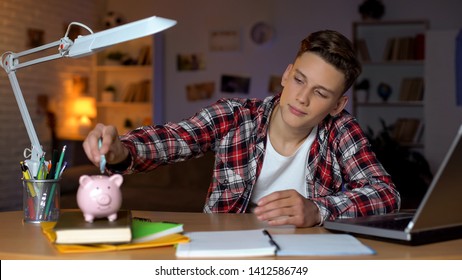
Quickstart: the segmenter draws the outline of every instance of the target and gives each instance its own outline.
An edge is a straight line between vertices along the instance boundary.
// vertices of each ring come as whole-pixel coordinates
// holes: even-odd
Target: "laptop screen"
[[[461,126],[434,178],[419,207],[413,220],[414,225],[411,231],[418,231],[426,229],[433,229],[462,224],[462,134],[462,126]]]

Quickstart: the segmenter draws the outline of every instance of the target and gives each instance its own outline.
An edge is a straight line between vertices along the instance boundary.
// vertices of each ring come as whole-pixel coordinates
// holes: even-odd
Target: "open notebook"
[[[386,240],[415,245],[447,240],[453,239],[462,238],[462,126],[461,126],[434,178],[427,192],[417,210],[413,213],[395,213],[383,215],[345,219],[339,219],[332,221],[326,221],[324,224],[325,228],[330,230],[358,234],[364,237],[381,238]]]
[[[176,256],[182,258],[201,258],[205,257],[216,258],[254,257],[273,256],[322,256],[345,255],[362,255],[373,254],[376,252],[363,244],[353,236],[346,234],[271,234],[266,230],[259,229],[255,230],[213,231],[195,232],[191,232],[184,234],[190,239],[189,243],[178,244],[176,252]]]

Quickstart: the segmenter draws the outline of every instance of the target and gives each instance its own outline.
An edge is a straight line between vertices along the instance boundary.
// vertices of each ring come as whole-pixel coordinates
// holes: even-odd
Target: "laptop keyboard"
[[[404,230],[412,219],[412,217],[400,217],[402,218],[397,218],[384,220],[368,221],[363,225],[379,228],[394,230]]]

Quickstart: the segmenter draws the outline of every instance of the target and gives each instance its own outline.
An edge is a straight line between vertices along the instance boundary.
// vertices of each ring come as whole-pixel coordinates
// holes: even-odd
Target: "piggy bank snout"
[[[97,198],[96,200],[99,205],[105,206],[110,204],[112,200],[110,195],[106,194],[100,194]]]

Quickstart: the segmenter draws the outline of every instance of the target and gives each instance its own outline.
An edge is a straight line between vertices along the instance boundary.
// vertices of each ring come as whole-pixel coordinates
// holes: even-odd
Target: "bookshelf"
[[[402,21],[365,21],[353,22],[353,42],[363,66],[363,71],[353,89],[353,113],[362,127],[365,131],[372,130],[376,136],[382,129],[382,119],[387,126],[395,126],[391,135],[403,145],[413,147],[423,147],[424,121],[424,97],[425,35],[430,23],[425,20],[404,20]]]
[[[94,90],[97,101],[97,122],[115,125],[120,133],[124,132],[144,124],[149,124],[153,122],[153,113],[154,103],[156,95],[154,83],[154,75],[155,69],[160,65],[158,61],[154,62],[155,52],[155,48],[158,42],[154,40],[154,36],[146,37],[116,45],[97,54],[94,59]]]

